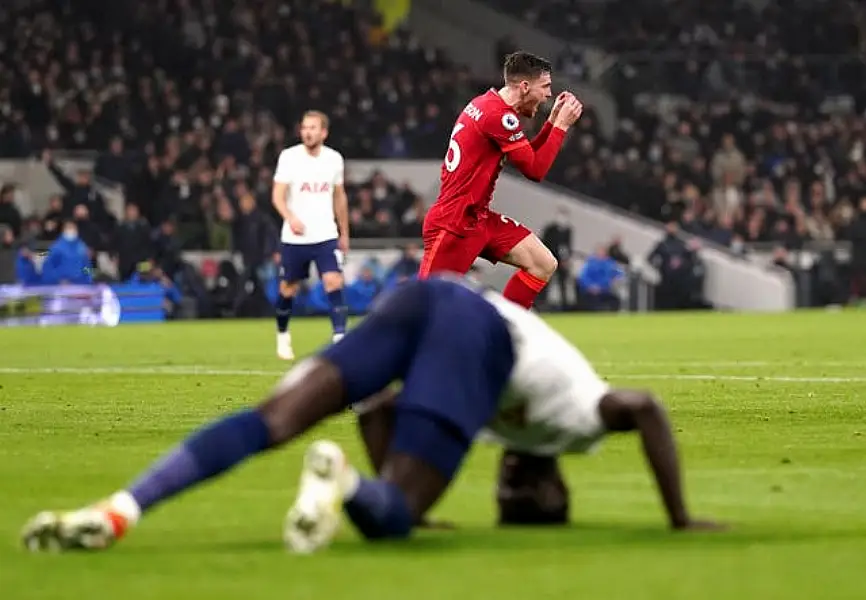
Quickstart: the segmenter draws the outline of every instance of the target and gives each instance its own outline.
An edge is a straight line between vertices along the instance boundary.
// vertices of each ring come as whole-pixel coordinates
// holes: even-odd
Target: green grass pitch
[[[727,534],[671,535],[635,437],[608,439],[597,456],[565,458],[564,465],[572,491],[572,526],[564,529],[497,531],[493,525],[493,485],[496,449],[478,446],[435,515],[458,522],[458,532],[422,532],[411,543],[367,545],[347,525],[331,549],[306,558],[288,554],[281,545],[281,522],[294,493],[302,450],[311,437],[329,437],[343,443],[357,464],[366,466],[350,416],[338,417],[297,444],[253,461],[234,472],[157,509],[114,549],[101,554],[29,555],[19,547],[18,531],[28,517],[42,508],[72,508],[101,497],[128,483],[136,473],[204,420],[255,402],[274,384],[285,366],[276,359],[271,321],[205,322],[111,328],[0,329],[0,597],[4,600],[109,598],[140,599],[443,600],[451,598],[540,600],[550,598],[734,600],[863,599],[866,590],[866,312],[759,315],[551,316],[550,323],[578,345],[612,383],[652,388],[668,405],[682,451],[688,500],[695,513],[732,524]],[[329,336],[327,321],[298,321],[293,324],[296,349],[307,354]]]

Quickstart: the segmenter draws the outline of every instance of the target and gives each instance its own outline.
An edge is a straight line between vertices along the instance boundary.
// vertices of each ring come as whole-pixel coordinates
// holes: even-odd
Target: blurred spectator
[[[4,184],[0,190],[0,224],[5,224],[11,229],[12,235],[16,237],[20,234],[22,225],[22,216],[15,202],[15,186],[8,184]]]
[[[607,254],[607,249],[604,245],[600,245],[592,256],[587,258],[577,279],[577,288],[578,308],[583,310],[596,311],[616,311],[620,310],[621,302],[614,286],[625,274],[616,261]]]
[[[366,311],[372,302],[382,289],[382,284],[373,269],[369,266],[365,265],[361,270],[358,278],[345,287],[345,293],[346,303],[350,312],[354,313],[358,313]]]
[[[176,234],[176,227],[174,222],[170,220],[165,220],[153,234],[152,240],[156,264],[172,278],[180,265],[181,247]]]
[[[105,245],[103,242],[103,236],[98,225],[91,220],[88,206],[84,204],[79,204],[74,207],[72,213],[72,218],[76,224],[78,235],[80,238],[90,250],[103,250]]]
[[[554,277],[558,289],[561,307],[566,308],[569,303],[569,294],[568,289],[571,285],[571,267],[570,263],[572,252],[572,229],[570,223],[570,217],[567,207],[563,206],[558,209],[554,222],[548,224],[542,231],[542,241],[551,251],[558,262],[558,267]],[[539,303],[545,305],[551,284],[548,284],[542,292]]]
[[[88,284],[92,282],[90,251],[78,235],[78,229],[75,221],[65,221],[61,237],[51,245],[42,267],[42,282],[47,285],[68,284]]]
[[[217,200],[215,211],[212,205],[213,199],[210,194],[204,194],[201,199],[202,207],[205,216],[208,239],[208,250],[224,251],[243,247],[244,243],[233,242],[233,228],[240,229],[239,224],[235,219],[235,214],[228,197],[222,196]]]
[[[621,236],[615,236],[611,241],[611,242],[607,249],[607,254],[619,264],[625,266],[629,266],[631,261],[628,255],[622,247],[622,240]]]
[[[659,273],[661,279],[656,291],[656,308],[660,310],[666,310],[686,308],[692,295],[692,289],[693,281],[691,269],[691,252],[688,248],[685,241],[680,237],[680,229],[677,221],[672,221],[666,224],[666,236],[654,247],[647,260]]]
[[[158,284],[164,289],[163,309],[167,318],[172,318],[176,315],[182,300],[182,296],[180,291],[173,281],[155,264],[153,260],[146,260],[137,265],[135,272],[128,278],[128,283],[139,284]]]
[[[403,248],[401,256],[391,268],[385,280],[385,287],[390,287],[416,277],[420,268],[420,261],[418,257],[420,250],[417,244],[408,244]]]
[[[122,185],[127,189],[132,178],[133,166],[129,157],[125,155],[123,139],[117,135],[111,140],[108,152],[100,155],[96,161],[94,168],[94,175]]]
[[[14,248],[16,243],[16,239],[14,234],[10,227],[4,224],[0,224],[0,248],[5,249],[10,249]]]
[[[852,295],[859,300],[866,299],[866,196],[863,196],[860,200],[858,215],[851,224],[849,234],[852,245],[851,263],[852,285]]]
[[[773,249],[772,260],[772,264],[787,271],[792,275],[796,274],[796,269],[794,269],[788,249],[783,246],[777,246]]]
[[[833,249],[826,249],[820,252],[812,268],[813,291],[812,296],[813,306],[832,306],[842,304],[847,296],[841,285],[841,277]]]
[[[121,281],[125,281],[132,277],[139,265],[143,262],[153,258],[153,252],[150,227],[141,215],[137,205],[128,202],[126,206],[124,219],[117,228],[112,245],[112,253],[117,265],[118,275]]]
[[[734,136],[730,133],[725,133],[722,138],[721,146],[712,157],[711,168],[711,174],[715,185],[723,189],[727,187],[739,188],[743,184],[746,174],[746,161],[744,155],[736,146]],[[699,148],[695,141],[691,160],[696,156]],[[680,125],[687,126],[687,122]]]
[[[16,257],[16,281],[22,285],[31,286],[43,284],[42,276],[34,261],[34,256],[32,250],[27,246],[21,246]]]
[[[54,163],[51,152],[45,151],[43,155],[43,160],[57,181],[65,191],[63,198],[63,210],[66,215],[72,214],[76,206],[83,205],[87,208],[89,217],[103,232],[113,225],[114,219],[108,211],[103,197],[93,185],[91,172],[83,169],[78,171],[74,179],[69,178],[62,169]]]
[[[60,235],[64,218],[62,197],[58,195],[54,195],[49,200],[48,210],[42,220],[42,239],[49,241],[53,241]]]

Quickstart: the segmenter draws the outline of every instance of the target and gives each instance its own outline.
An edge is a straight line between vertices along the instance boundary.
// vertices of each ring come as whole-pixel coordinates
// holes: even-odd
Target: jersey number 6
[[[461,149],[455,137],[466,125],[459,123],[455,125],[450,138],[449,144],[444,163],[446,170],[453,173],[459,165],[461,158]]]

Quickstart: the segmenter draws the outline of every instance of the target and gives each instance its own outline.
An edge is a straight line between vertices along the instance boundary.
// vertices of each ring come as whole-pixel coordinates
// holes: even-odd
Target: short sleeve
[[[288,184],[292,183],[292,177],[290,160],[290,156],[288,150],[283,150],[279,156],[277,165],[273,179],[276,183]]]
[[[342,155],[336,152],[334,163],[334,174],[333,185],[344,185],[344,172],[345,170],[344,159]]]
[[[481,124],[483,131],[486,136],[494,141],[503,153],[507,153],[529,143],[523,130],[518,115],[512,110],[508,109],[503,111],[486,115]]]

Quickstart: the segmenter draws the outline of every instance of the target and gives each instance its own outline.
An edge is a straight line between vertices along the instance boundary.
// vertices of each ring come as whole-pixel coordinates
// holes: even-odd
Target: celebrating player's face
[[[520,104],[517,108],[518,112],[523,116],[532,117],[536,114],[540,105],[548,100],[552,94],[552,86],[551,75],[548,73],[544,73],[536,79],[521,82],[522,99]]]
[[[300,131],[300,136],[303,144],[310,149],[314,149],[323,143],[327,135],[327,131],[323,126],[322,120],[318,117],[314,116],[307,116],[302,120]]]

